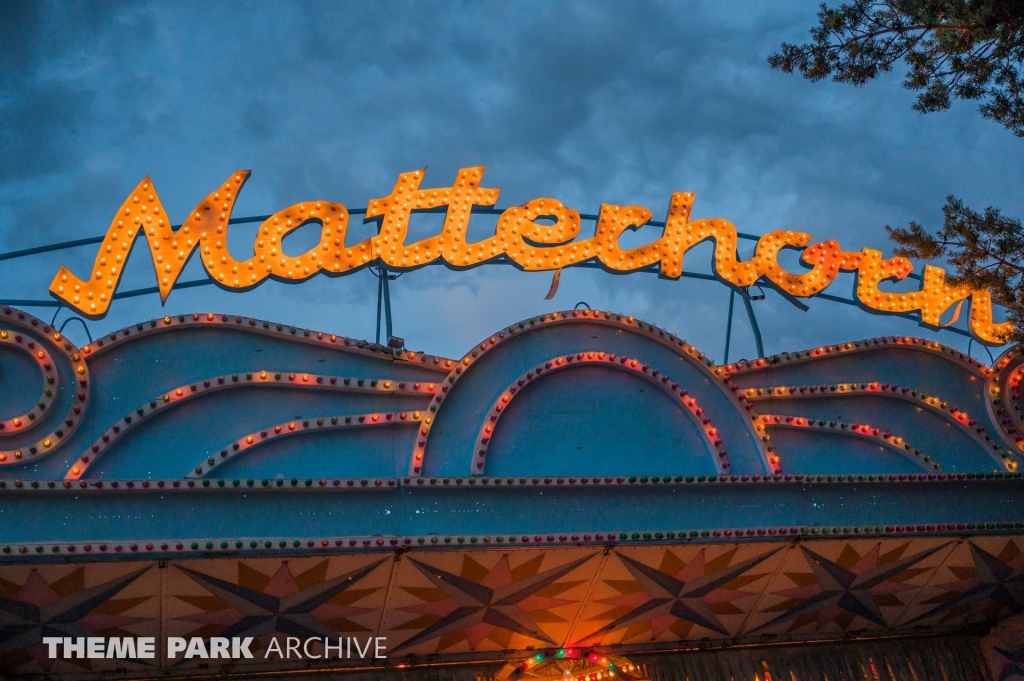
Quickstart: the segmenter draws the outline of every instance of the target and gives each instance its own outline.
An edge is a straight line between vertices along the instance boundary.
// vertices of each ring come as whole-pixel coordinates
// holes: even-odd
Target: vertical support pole
[[[166,671],[168,666],[167,657],[167,625],[168,615],[166,607],[167,601],[167,594],[166,577],[168,570],[168,564],[167,559],[161,559],[158,563],[159,587],[160,592],[159,599],[159,636],[156,653],[160,660],[158,668]]]
[[[383,294],[383,279],[379,274],[381,268],[378,268],[378,286],[376,328],[376,344],[380,346],[381,314]]]
[[[760,358],[764,358],[764,353],[762,340],[758,325],[755,317],[749,294],[745,289],[741,291],[743,300],[751,325],[755,340],[758,356]]]
[[[385,325],[387,341],[389,342],[393,335],[392,319],[391,304],[389,288],[389,277],[387,267],[379,267],[381,278],[386,327]]]
[[[734,299],[736,294],[735,289],[730,289],[730,296],[728,312],[727,332],[726,334],[724,355],[723,364],[728,364],[729,358],[729,351],[730,347],[734,305]]]

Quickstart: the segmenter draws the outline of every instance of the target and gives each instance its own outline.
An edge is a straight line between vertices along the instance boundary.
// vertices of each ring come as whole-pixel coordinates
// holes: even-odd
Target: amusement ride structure
[[[980,678],[1024,658],[1007,643],[978,643],[994,627],[1013,628],[1024,606],[1023,424],[1020,399],[1024,357],[1012,346],[987,365],[956,349],[910,335],[861,339],[720,365],[676,334],[624,313],[587,308],[549,312],[494,331],[456,359],[409,350],[390,331],[389,273],[444,257],[450,266],[472,266],[492,256],[531,270],[615,263],[619,254],[643,271],[670,260],[671,249],[608,255],[620,231],[600,232],[626,208],[591,216],[604,246],[569,257],[581,216],[558,203],[491,210],[498,192],[460,202],[446,193],[406,210],[448,210],[447,225],[486,209],[500,214],[499,227],[521,221],[526,249],[557,243],[560,262],[534,267],[507,244],[469,263],[452,263],[442,242],[393,258],[385,250],[402,221],[390,222],[404,176],[391,196],[369,202],[367,219],[381,216],[381,230],[365,251],[346,256],[343,226],[331,236],[327,212],[359,214],[325,201],[286,228],[317,221],[350,268],[376,267],[387,326],[385,345],[239,315],[206,312],[157,318],[73,344],[61,329],[23,310],[31,305],[64,305],[96,318],[116,299],[121,255],[109,282],[100,262],[132,247],[116,217],[107,236],[69,244],[100,243],[95,277],[79,280],[62,268],[52,289],[58,301],[4,301],[0,311],[0,672],[12,678],[152,678],[340,671],[398,678],[605,679],[817,678],[807,668],[834,678]],[[804,236],[759,237],[757,264],[736,263],[735,234],[690,220],[687,202],[675,235],[716,239],[716,275],[738,291],[756,328],[748,286],[772,286],[793,299],[821,294],[827,283],[771,269],[777,249],[808,244]],[[952,292],[926,270],[919,299],[904,293],[886,311],[934,319],[969,296],[974,337],[991,345],[996,328],[986,292]],[[910,275],[903,264],[845,252],[831,242],[805,250],[805,263],[858,272],[858,301],[870,300],[882,280]],[[45,637],[154,637],[158,654],[150,659],[52,657]],[[252,638],[253,658],[167,657],[167,637]],[[266,651],[289,638],[382,640],[386,656],[326,656],[320,643],[287,660]],[[276,242],[255,246],[254,261],[228,262],[223,233],[205,224],[192,232],[214,284],[232,268],[243,272]],[[188,255],[162,278],[158,236],[140,219],[166,299]],[[634,209],[622,228],[646,223],[651,215]],[[143,218],[129,197],[118,216]],[[304,266],[281,261],[279,278]],[[185,227],[169,228],[167,239],[184,239]],[[280,216],[262,216],[267,235]]]

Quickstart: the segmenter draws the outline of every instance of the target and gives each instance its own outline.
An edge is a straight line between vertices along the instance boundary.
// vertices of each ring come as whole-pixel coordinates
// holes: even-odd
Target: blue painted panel
[[[771,436],[777,452],[781,453],[783,469],[788,473],[799,474],[868,474],[893,473],[918,474],[925,471],[912,460],[888,447],[849,435],[787,428],[770,428]]]
[[[856,382],[879,382],[911,387],[941,398],[973,414],[982,414],[985,410],[985,382],[951,359],[909,346],[876,346],[860,352],[836,355],[826,355],[807,361],[769,365],[764,369],[736,375],[733,381],[744,387],[789,386],[814,385]]]
[[[5,344],[0,344],[0,420],[6,420],[25,413],[32,408],[42,391],[42,375],[39,367],[26,353],[14,349]]]
[[[403,488],[368,491],[299,490],[245,491],[229,489],[156,492],[7,492],[0,507],[0,545],[27,542],[163,540],[204,538],[327,537],[362,535],[475,535],[709,529],[797,526],[885,526],[894,524],[1024,522],[1024,507],[1019,502],[1024,481],[972,481],[919,483],[866,483],[750,485],[739,484],[641,485],[613,488],[570,486],[499,488]]]
[[[351,535],[490,534],[609,529],[732,527],[771,524],[888,524],[913,512],[929,522],[1017,520],[1020,493],[1013,487],[1014,510],[1005,507],[1004,487],[985,483],[857,484],[743,484],[741,476],[764,472],[750,415],[698,357],[687,354],[668,334],[638,323],[561,315],[512,335],[474,355],[456,381],[450,381],[444,361],[426,367],[362,353],[296,342],[288,329],[273,337],[257,336],[249,327],[189,326],[168,333],[140,334],[89,356],[91,400],[81,430],[55,453],[23,466],[0,466],[0,474],[9,494],[0,491],[0,541],[40,541],[63,534],[68,540],[143,537]],[[451,387],[435,396],[285,388],[239,382],[239,387],[201,395],[138,421],[87,472],[92,480],[179,478],[244,435],[287,421],[415,410],[432,419],[423,473],[450,475],[453,485],[421,486],[415,478],[388,491],[353,495],[323,490],[318,479],[339,477],[394,478],[407,476],[417,428],[400,426],[361,431],[333,429],[270,442],[206,475],[258,480],[279,478],[317,481],[288,491],[238,486],[234,492],[201,487],[109,494],[57,482],[35,497],[10,492],[14,479],[58,479],[98,436],[132,410],[174,388],[221,375],[261,370],[414,381]],[[991,433],[995,427],[982,407],[984,381],[941,355],[887,346],[739,375],[734,380],[745,385],[892,381],[933,392],[971,413]],[[833,396],[754,401],[752,411],[875,425],[898,434],[942,463],[944,472],[996,470],[1000,466],[977,440],[944,417],[893,396]],[[827,475],[922,473],[913,462],[881,445],[857,438],[769,427],[784,472]],[[605,352],[637,359],[651,371],[636,375],[615,364],[574,364],[521,387],[508,404],[489,445],[485,474],[525,480],[538,475],[542,486],[509,488],[455,479],[469,475],[483,419],[512,382],[556,357],[581,352]],[[695,397],[725,442],[735,479],[728,484],[612,485],[599,488],[573,483],[569,476],[714,475],[713,460],[690,412],[648,380],[655,369]],[[38,371],[15,357],[4,364],[32,393],[38,393]],[[934,388],[939,385],[963,390],[957,396]],[[567,478],[544,487],[543,476]]]
[[[610,366],[584,365],[547,376],[529,385],[516,396],[499,420],[489,448],[485,471],[486,475],[640,475],[715,474],[713,456],[692,414],[651,383]]]
[[[229,478],[286,478],[316,476],[327,479],[348,477],[375,478],[395,477],[405,472],[418,425],[414,423],[372,430],[347,430],[317,431],[269,443],[218,468],[215,476]]]
[[[424,471],[426,475],[468,475],[475,448],[476,435],[483,424],[486,414],[505,388],[522,375],[556,356],[587,351],[602,351],[635,358],[668,375],[695,397],[715,426],[728,435],[729,459],[737,470],[766,472],[752,435],[749,418],[738,409],[719,384],[714,383],[695,364],[696,360],[637,332],[586,321],[566,321],[566,323],[529,329],[489,350],[474,362],[456,384],[439,411],[426,448]],[[535,434],[540,442],[556,442],[564,435],[556,428],[550,432]],[[611,446],[594,451],[594,458],[613,458],[616,453]],[[588,394],[580,390],[577,399],[584,399]]]
[[[32,477],[47,479],[61,478],[71,465],[104,431],[128,412],[177,387],[216,376],[260,370],[374,378],[440,380],[444,371],[357,354],[343,350],[300,343],[285,338],[264,336],[234,328],[187,327],[130,340],[88,359],[92,376],[91,399],[85,424],[55,454],[31,463]],[[375,398],[352,398],[337,406],[324,392],[313,394],[303,390],[282,391],[264,405],[239,396],[250,388],[226,392],[211,400],[199,398],[206,405],[217,405],[219,418],[208,418],[192,427],[175,420],[172,426],[161,428],[159,424],[187,406],[179,407],[144,424],[139,432],[154,431],[154,436],[139,441],[144,447],[130,449],[135,460],[129,468],[113,469],[104,461],[95,469],[105,476],[148,477],[147,470],[156,477],[181,475],[209,450],[217,449],[252,430],[277,423],[299,413],[314,414],[314,402],[329,408],[327,415],[365,413],[385,406],[375,403]],[[167,469],[169,447],[189,452]],[[71,397],[54,411],[66,414]],[[24,469],[16,475],[26,476]]]
[[[14,350],[4,344],[0,344],[0,419],[5,420],[26,413],[43,392],[43,377],[39,367],[26,353]],[[27,446],[57,427],[71,408],[74,394],[71,384],[72,368],[66,357],[51,351],[50,345],[40,344],[36,348],[42,348],[49,356],[60,376],[60,385],[56,396],[47,413],[33,428],[13,433],[7,431],[0,441],[0,449],[11,449]],[[16,329],[27,340],[38,340],[38,336]]]
[[[329,392],[325,390],[292,390],[274,387],[253,386],[232,391],[203,395],[155,417],[142,428],[126,435],[90,469],[90,477],[106,479],[176,478],[186,476],[194,466],[244,435],[288,421],[331,416],[421,409],[427,405],[426,399],[415,397]],[[368,445],[380,436],[382,444],[374,449],[379,460],[374,472],[349,472],[330,474],[334,477],[396,476],[396,454],[392,449],[387,431],[379,429],[361,441]],[[403,473],[412,445],[410,433],[408,445],[399,456]],[[252,473],[260,477],[274,477],[276,464],[267,462],[268,470]],[[302,475],[329,475],[314,464]],[[293,442],[301,444],[300,437]]]
[[[768,400],[758,403],[758,410],[764,413],[783,414],[850,423],[868,424],[891,432],[918,448],[941,464],[943,472],[973,472],[998,470],[998,465],[974,439],[940,415],[898,398],[856,396],[840,397],[831,396],[814,399],[790,399]],[[845,450],[846,441],[831,440],[836,447],[822,452],[825,466],[839,465],[852,454]],[[794,469],[784,463],[786,472],[811,472]],[[841,470],[837,467],[834,471],[823,470],[814,472],[862,472]],[[780,451],[785,453],[784,461],[789,458],[787,448],[779,447]]]

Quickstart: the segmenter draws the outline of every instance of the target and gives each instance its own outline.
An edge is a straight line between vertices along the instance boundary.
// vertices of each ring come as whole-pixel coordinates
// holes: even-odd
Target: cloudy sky
[[[749,234],[785,227],[839,240],[848,251],[868,246],[892,252],[883,227],[915,220],[935,228],[946,194],[956,194],[978,209],[993,204],[1011,215],[1024,216],[1024,142],[979,116],[970,102],[927,117],[910,110],[914,95],[900,87],[900,70],[862,88],[807,81],[770,70],[765,60],[783,41],[802,42],[815,19],[816,2],[186,3],[0,3],[0,252],[103,234],[127,193],[148,173],[175,223],[235,169],[253,170],[234,216],[262,215],[304,200],[339,201],[354,209],[390,192],[398,173],[428,166],[424,187],[450,185],[459,167],[486,164],[485,186],[501,188],[500,207],[547,195],[589,214],[605,203],[645,205],[661,220],[672,191],[696,191],[695,217],[724,217]],[[544,301],[552,276],[486,265],[465,273],[434,266],[404,275],[392,284],[395,330],[411,348],[453,356],[505,324],[579,302],[636,315],[677,332],[721,361],[730,289],[716,282],[566,269],[556,299]],[[297,286],[269,281],[245,294],[206,287],[173,292],[163,307],[156,295],[115,301],[107,318],[89,324],[93,334],[164,314],[210,310],[248,315],[373,340],[377,279],[365,270],[343,278],[318,277]],[[771,292],[754,304],[768,353],[891,333],[924,335],[966,347],[966,340],[947,331],[935,334],[909,320],[871,315],[855,307],[814,299],[805,313]],[[96,251],[92,246],[0,263],[0,299],[47,299],[49,283],[61,263],[87,277]],[[137,246],[120,286],[122,291],[156,284],[147,249]],[[731,359],[756,355],[743,308],[737,304]],[[232,227],[231,250],[238,260],[250,256],[254,224]],[[319,227],[307,227],[286,241],[286,252],[299,254],[317,241]],[[711,248],[705,245],[687,255],[686,270],[709,272]],[[623,240],[633,245],[655,239],[660,231],[648,226]],[[425,236],[441,224],[435,215],[416,221],[413,232]],[[827,292],[849,298],[854,280],[846,275]],[[479,216],[469,234],[482,238],[495,222]],[[192,259],[180,280],[204,277],[198,258]],[[370,228],[353,220],[349,242],[367,237]],[[29,309],[49,321],[54,309]]]

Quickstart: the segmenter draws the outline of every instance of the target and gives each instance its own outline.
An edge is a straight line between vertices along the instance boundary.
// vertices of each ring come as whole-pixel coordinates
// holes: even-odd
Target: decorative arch
[[[672,333],[631,316],[606,311],[582,309],[549,313],[518,322],[489,337],[476,346],[458,361],[441,384],[440,392],[435,395],[429,409],[433,413],[439,412],[447,395],[451,392],[459,380],[484,354],[509,341],[532,331],[567,323],[594,323],[639,334],[676,352],[682,358],[703,373],[710,382],[718,387],[745,421],[749,418],[746,413],[753,405],[743,405],[743,400],[737,395],[735,386],[727,386],[731,381],[723,367],[717,366],[695,347]],[[424,466],[424,453],[433,421],[431,416],[424,420],[424,431],[414,445],[408,469],[409,478],[419,477]],[[770,469],[776,468],[771,455],[759,439],[754,438],[754,444],[765,466]]]
[[[685,413],[691,414],[705,440],[709,452],[718,455],[713,457],[718,474],[726,472],[730,467],[723,441],[718,432],[695,399],[667,375],[635,359],[599,351],[587,351],[551,358],[520,377],[504,390],[488,413],[484,424],[478,432],[476,449],[471,466],[470,475],[483,476],[488,449],[492,435],[503,412],[520,390],[530,383],[552,373],[580,366],[602,366],[626,371],[655,385],[683,407]],[[421,454],[425,445],[426,435],[422,444],[416,443],[416,453]]]

